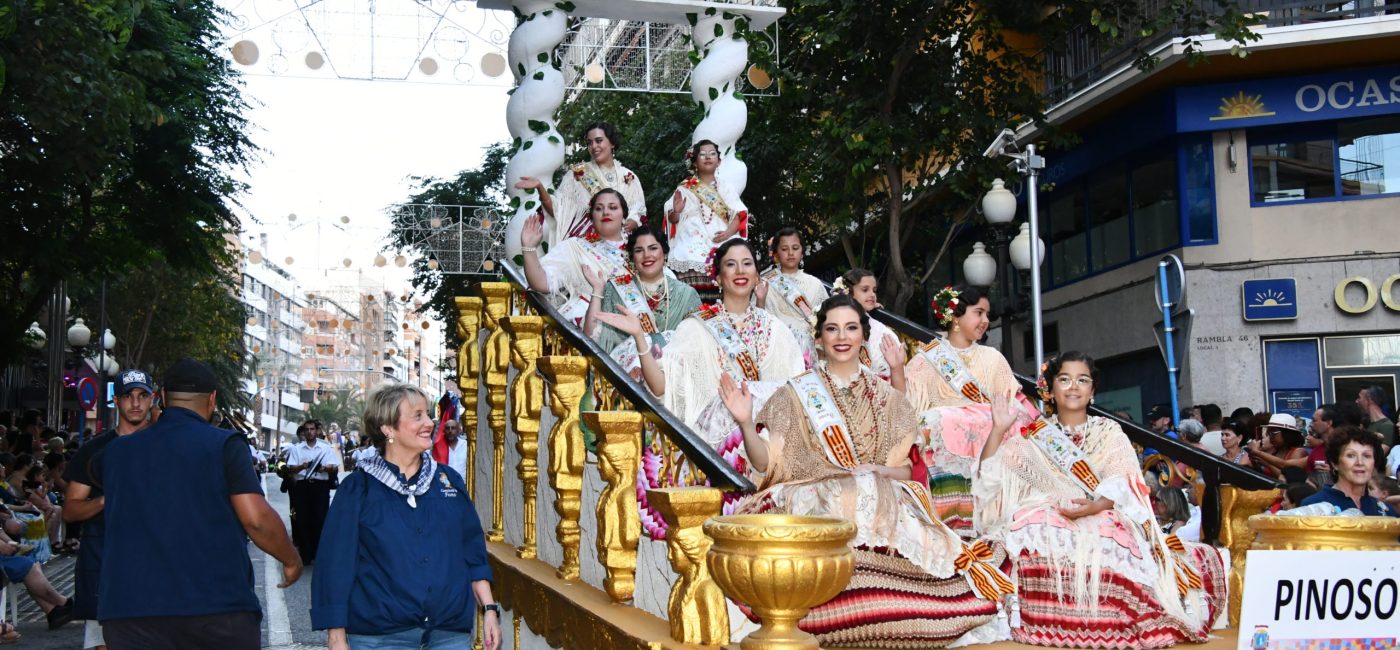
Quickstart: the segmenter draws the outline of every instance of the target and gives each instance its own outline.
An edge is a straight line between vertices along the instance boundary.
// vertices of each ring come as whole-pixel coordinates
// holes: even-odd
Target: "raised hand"
[[[544,224],[544,217],[541,213],[527,218],[524,227],[521,232],[520,241],[522,248],[528,249],[537,247],[543,239],[544,235],[543,222]]]
[[[679,222],[680,216],[685,209],[686,201],[679,189],[674,192],[669,217],[670,221],[674,224]]]
[[[607,283],[608,279],[604,274],[596,272],[591,266],[585,264],[581,266],[587,283],[593,288],[593,294],[600,294]]]
[[[721,377],[720,390],[721,399],[737,423],[742,427],[751,423],[753,416],[753,398],[746,384],[736,382],[728,373],[723,373]]]
[[[907,361],[904,349],[896,337],[892,334],[887,333],[880,343],[880,348],[882,355],[891,368],[902,368]]]
[[[1009,388],[1006,392],[993,394],[991,398],[991,408],[993,432],[1006,432],[1014,422],[1015,418],[1013,407],[1015,400],[1015,390]]]
[[[769,290],[769,286],[768,282],[764,280],[760,280],[754,288],[755,299],[760,307],[764,307],[766,305],[766,301]]]
[[[522,176],[514,185],[515,188],[520,189],[532,189],[542,191],[544,190],[544,186],[542,182],[536,178],[531,176]]]
[[[618,313],[599,312],[596,317],[599,321],[612,327],[630,336],[635,337],[643,332],[640,320],[624,306],[618,305]]]

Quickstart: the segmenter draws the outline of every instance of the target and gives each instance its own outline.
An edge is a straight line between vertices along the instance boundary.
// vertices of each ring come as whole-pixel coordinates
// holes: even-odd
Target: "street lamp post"
[[[1028,231],[1029,225],[1024,223],[1017,228],[1014,222],[1017,206],[1015,195],[1005,188],[1003,179],[995,179],[981,202],[982,212],[988,225],[997,256],[995,261],[986,252],[982,242],[974,243],[974,252],[963,261],[963,275],[968,283],[975,286],[990,287],[999,274],[1001,279],[1001,299],[997,309],[1000,315],[1002,334],[1001,351],[1009,360],[1012,356],[1012,344],[1010,326],[1013,315],[1022,309],[1022,299],[1012,282],[1013,275],[1033,269],[1032,257],[1043,258],[1043,242],[1031,247],[1032,238]],[[1032,301],[1034,310],[1039,301]]]

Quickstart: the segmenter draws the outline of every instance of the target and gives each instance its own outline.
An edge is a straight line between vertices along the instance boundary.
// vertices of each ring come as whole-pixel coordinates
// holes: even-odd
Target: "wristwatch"
[[[483,612],[494,612],[499,619],[501,616],[501,606],[497,603],[492,603],[483,605]]]

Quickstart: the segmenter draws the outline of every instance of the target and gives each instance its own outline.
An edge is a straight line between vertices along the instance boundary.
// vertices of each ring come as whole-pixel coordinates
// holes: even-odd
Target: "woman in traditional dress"
[[[603,325],[596,317],[599,312],[612,313],[622,304],[638,318],[642,327],[650,336],[652,354],[659,358],[679,324],[702,305],[694,288],[666,274],[668,256],[671,251],[666,233],[654,226],[645,225],[632,230],[628,236],[626,248],[630,259],[629,268],[620,274],[609,277],[594,273],[590,267],[583,271],[593,289],[583,328],[605,350],[636,378],[641,378],[637,347],[625,333],[611,326]]]
[[[990,302],[984,291],[975,287],[946,287],[933,296],[932,314],[944,335],[923,345],[905,367],[906,394],[919,415],[922,437],[918,446],[923,463],[928,469],[930,488],[934,496],[935,507],[942,521],[961,534],[972,535],[973,500],[971,493],[971,475],[992,427],[990,396],[1017,390],[1019,385],[1006,360],[996,349],[979,344],[989,325]],[[1019,397],[1015,409],[1019,425],[1030,422],[1037,411],[1024,397]]]
[[[990,624],[970,641],[996,641],[998,603],[1015,588],[997,565],[1009,566],[1001,548],[986,542],[966,543],[934,517],[926,485],[912,480],[910,452],[915,440],[915,413],[903,395],[860,364],[859,353],[870,331],[869,317],[852,297],[838,294],[827,300],[816,313],[816,327],[824,362],[787,382],[756,414],[752,392],[725,376],[720,384],[724,403],[741,428],[751,474],[761,491],[742,501],[737,512],[829,516],[852,520],[858,529],[851,543],[855,553],[855,574],[845,592],[809,613],[799,627],[818,636],[821,646],[938,647],[952,643],[974,629]]]
[[[1011,391],[993,396],[994,429],[983,449],[975,483],[978,533],[1003,539],[1014,564],[1013,576],[1018,586],[1020,626],[1012,626],[1012,639],[1023,643],[1078,648],[1160,648],[1184,641],[1205,642],[1225,595],[1223,563],[1216,549],[1166,536],[1156,524],[1149,491],[1131,443],[1114,420],[1088,415],[1098,375],[1092,359],[1079,352],[1066,352],[1046,364],[1042,380],[1049,387],[1053,415],[1016,428]]]
[[[720,183],[716,176],[716,171],[721,162],[719,150],[716,144],[709,140],[701,140],[694,144],[690,153],[690,163],[694,173],[679,185],[665,206],[667,227],[672,238],[672,253],[668,261],[672,270],[683,277],[702,276],[710,270],[711,254],[721,242],[733,237],[747,237],[748,212],[738,194]]]
[[[594,317],[633,338],[646,386],[663,401],[665,407],[708,442],[734,467],[742,469],[742,433],[718,396],[722,376],[746,382],[752,392],[763,400],[787,380],[804,371],[802,354],[791,331],[771,314],[753,305],[753,295],[758,276],[753,248],[747,240],[735,238],[722,243],[716,253],[713,271],[722,296],[715,305],[703,307],[679,325],[660,359],[642,352],[652,349],[653,341],[645,335],[638,318],[623,304],[614,313],[599,311]],[[656,540],[665,535],[665,524],[645,500],[645,489],[684,485],[683,456],[668,455],[660,437],[651,436],[646,440],[638,487],[644,530]],[[725,498],[730,511],[738,497],[732,493]]]
[[[557,244],[541,259],[537,252],[544,235],[544,219],[542,215],[528,219],[521,233],[521,244],[526,278],[530,289],[548,295],[564,317],[577,324],[582,322],[593,294],[593,284],[585,273],[585,269],[596,276],[611,278],[623,273],[626,267],[622,223],[628,211],[628,201],[617,190],[605,189],[594,195],[589,207],[594,230],[589,236],[568,238]]]
[[[892,330],[877,319],[869,318],[871,333],[860,352],[859,359],[861,364],[889,383],[897,390],[903,392],[905,388],[905,375],[906,353],[897,336]],[[849,295],[868,313],[880,307],[878,300],[878,282],[873,272],[862,268],[854,268],[839,278],[833,287],[833,294],[842,293]]]
[[[522,189],[533,190],[540,198],[542,209],[552,220],[551,227],[545,229],[549,246],[557,246],[570,237],[587,237],[594,229],[591,217],[592,197],[604,189],[614,189],[624,198],[624,205],[631,206],[620,225],[625,231],[635,228],[646,220],[645,196],[641,183],[634,174],[614,158],[616,151],[620,145],[620,135],[614,126],[606,122],[594,122],[585,127],[583,140],[590,154],[591,161],[572,166],[565,174],[556,192],[552,196],[538,178],[522,176],[515,186]]]
[[[801,235],[795,228],[786,227],[779,230],[770,241],[769,252],[775,264],[762,274],[762,282],[756,290],[758,306],[771,312],[790,328],[802,346],[808,369],[816,362],[815,348],[811,334],[815,309],[828,297],[826,288],[821,281],[802,270],[804,247]]]

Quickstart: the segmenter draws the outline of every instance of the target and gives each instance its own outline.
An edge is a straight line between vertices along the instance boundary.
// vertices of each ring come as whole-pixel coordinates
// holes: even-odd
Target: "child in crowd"
[[[1301,482],[1289,484],[1285,491],[1277,511],[1290,510],[1296,508],[1303,500],[1317,492],[1317,488],[1309,483]]]

